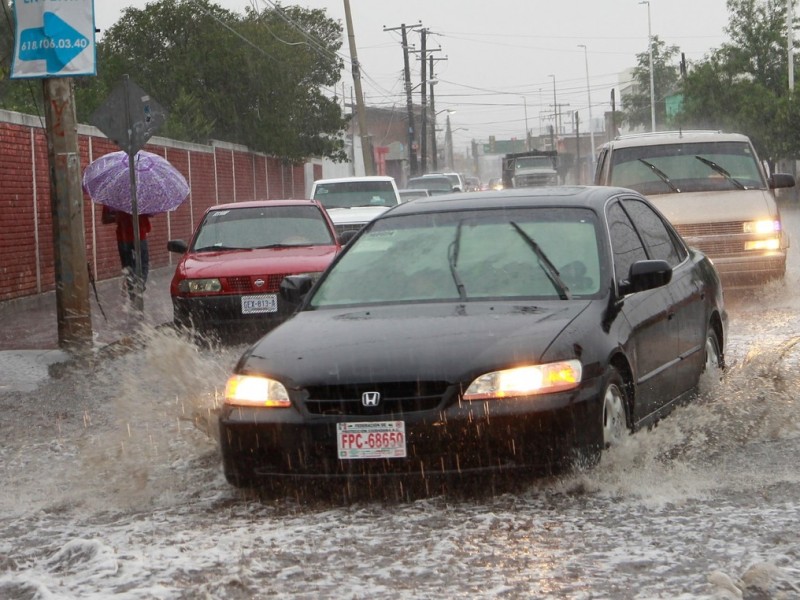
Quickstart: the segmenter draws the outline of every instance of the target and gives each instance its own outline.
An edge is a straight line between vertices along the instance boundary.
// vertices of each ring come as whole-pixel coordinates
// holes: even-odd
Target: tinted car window
[[[747,188],[766,189],[766,183],[762,177],[755,157],[749,144],[745,142],[710,142],[646,145],[618,148],[613,152],[610,185],[630,188],[645,194],[670,193],[674,191],[664,179],[668,178],[673,186],[683,192],[692,191],[706,191],[738,189],[738,184]],[[724,173],[728,174],[735,182],[728,179]]]
[[[320,202],[326,209],[339,208],[349,208],[361,206],[393,206],[398,204],[398,199],[391,181],[354,181],[321,183],[317,184],[314,193],[314,199]]]
[[[579,209],[523,209],[416,214],[380,219],[361,234],[321,284],[311,301],[311,307],[404,301],[459,300],[459,283],[463,284],[465,299],[529,297],[559,299],[559,292],[532,246],[531,240],[535,241],[559,271],[573,295],[590,295],[599,293],[603,262],[595,215],[592,211]]]
[[[635,262],[648,258],[640,238],[631,221],[618,202],[614,202],[608,209],[608,216],[615,274],[617,281],[627,279],[630,271],[630,266]]]
[[[192,246],[192,250],[213,250],[217,248],[256,248],[279,244],[294,245],[329,245],[335,243],[327,223],[320,209],[315,206],[277,206],[273,207],[255,207],[219,210],[215,210],[208,212],[199,227]]]
[[[685,250],[677,245],[675,239],[662,220],[649,206],[639,200],[631,199],[625,199],[624,208],[638,230],[650,253],[650,258],[664,260],[674,267],[686,257]]]

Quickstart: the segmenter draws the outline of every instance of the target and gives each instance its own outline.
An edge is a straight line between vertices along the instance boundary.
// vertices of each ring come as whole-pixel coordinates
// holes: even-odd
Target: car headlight
[[[289,407],[291,404],[288,393],[284,385],[275,380],[259,376],[233,375],[228,380],[226,385],[224,402],[229,405],[242,406],[277,407]]]
[[[779,220],[761,220],[757,221],[743,222],[743,232],[750,234],[767,234],[779,232],[781,231],[781,224]]]
[[[209,279],[186,279],[179,282],[178,288],[180,292],[193,294],[196,293],[213,293],[220,292],[222,288],[219,278],[211,278]]]
[[[744,245],[745,250],[772,250],[772,251],[780,249],[780,238],[770,238],[770,239],[750,241],[746,241]]]
[[[576,388],[580,383],[582,375],[582,366],[579,360],[570,360],[540,365],[534,365],[487,373],[476,378],[469,386],[463,396],[464,400],[477,400],[499,398],[508,398],[558,392]]]

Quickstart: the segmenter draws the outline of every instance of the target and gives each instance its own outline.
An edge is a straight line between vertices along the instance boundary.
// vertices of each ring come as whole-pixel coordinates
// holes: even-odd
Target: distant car
[[[284,276],[304,274],[315,280],[332,261],[341,249],[331,221],[320,204],[310,200],[272,200],[232,203],[213,206],[206,211],[189,243],[182,240],[170,240],[167,245],[169,251],[182,254],[170,285],[175,325],[206,333],[239,332],[246,330],[261,332],[287,318],[296,307],[279,298],[277,292]]]
[[[487,189],[492,190],[498,191],[504,189],[502,178],[492,178],[488,180]]]
[[[464,191],[481,191],[482,187],[480,179],[476,177],[465,177],[465,187]]]
[[[727,317],[717,271],[702,253],[689,249],[665,218],[641,194],[618,188],[555,187],[424,197],[389,210],[365,227],[312,289],[312,277],[287,277],[280,293],[293,302],[307,294],[297,313],[244,352],[228,382],[219,419],[220,441],[225,477],[236,486],[268,484],[291,478],[341,478],[365,486],[381,478],[410,475],[413,481],[495,472],[526,473],[597,462],[604,448],[621,442],[625,434],[650,425],[695,394],[704,371],[716,372],[723,364]]]
[[[454,185],[451,179],[444,175],[427,175],[408,179],[408,186],[411,188],[428,190],[431,195],[451,193],[455,191],[462,191]]]
[[[466,191],[467,188],[465,179],[459,172],[436,172],[423,175],[425,177],[433,177],[446,176],[451,182],[453,191]]]
[[[319,201],[328,212],[335,226],[336,230],[340,235],[346,231],[355,231],[390,207],[400,204],[401,200],[395,180],[389,176],[357,176],[351,177],[318,180],[314,182],[310,195],[312,199]]]
[[[773,193],[775,189],[795,186],[795,179],[791,174],[775,173],[768,177],[748,136],[716,131],[693,131],[687,130],[621,136],[603,145],[599,152],[595,180],[596,184],[627,187],[644,194],[662,211],[691,246],[699,248],[714,261],[726,288],[755,286],[784,277],[790,240]]]
[[[421,197],[427,197],[431,195],[429,190],[425,189],[398,189],[402,202],[406,202],[413,199]]]

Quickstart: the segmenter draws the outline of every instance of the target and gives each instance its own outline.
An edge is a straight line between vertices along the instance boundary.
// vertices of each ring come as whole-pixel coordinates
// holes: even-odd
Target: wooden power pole
[[[344,5],[350,52],[351,56],[352,72],[356,97],[356,108],[362,148],[362,154],[366,176],[376,175],[375,171],[372,147],[367,129],[366,122],[365,108],[361,84],[359,63],[358,59],[352,20],[349,0],[344,0]]]
[[[81,183],[81,170],[77,136],[77,123],[72,78],[47,78],[43,80],[46,128],[50,176],[57,312],[58,338],[59,346],[67,350],[86,351],[92,347],[92,327],[89,297],[89,281],[85,245],[83,193]]]

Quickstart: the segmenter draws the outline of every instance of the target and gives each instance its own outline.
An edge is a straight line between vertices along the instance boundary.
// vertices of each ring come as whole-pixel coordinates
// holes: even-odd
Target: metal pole
[[[524,108],[525,124],[525,145],[526,151],[531,151],[530,144],[530,132],[528,124],[527,101],[525,96],[523,95]]]
[[[553,100],[554,118],[554,122],[556,134],[559,134],[558,127],[558,109],[556,91],[556,80],[554,74],[551,74],[548,76],[553,78]],[[555,150],[555,147],[552,149]]]
[[[787,35],[788,57],[788,78],[789,90],[791,93],[794,89],[794,60],[793,37],[793,0],[787,0]]]
[[[638,3],[641,4],[646,4],[648,12],[648,48],[649,60],[650,82],[650,94],[651,116],[651,131],[656,132],[655,96],[654,87],[654,76],[653,53],[653,43],[651,29],[650,2],[649,0],[643,0]]]
[[[588,60],[588,53],[587,46],[581,43],[578,47],[583,47],[584,51],[585,59],[586,83],[588,103],[588,109],[589,121],[588,125],[590,137],[590,158],[589,162],[590,172],[593,173],[595,166],[595,143],[592,122],[592,104],[590,88],[590,84]]]
[[[133,229],[135,262],[134,296],[133,301],[134,308],[143,312],[143,277],[139,219],[135,164],[136,156],[136,151],[129,150],[128,157],[131,201],[132,213],[131,213]],[[123,78],[125,89],[125,111],[128,131],[132,131],[131,115],[129,103],[129,75],[125,74]]]

